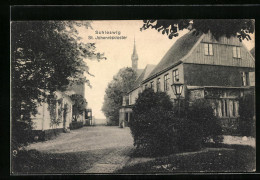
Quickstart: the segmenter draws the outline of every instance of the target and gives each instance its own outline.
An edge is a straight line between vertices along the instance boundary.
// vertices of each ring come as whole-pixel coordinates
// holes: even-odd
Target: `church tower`
[[[136,71],[137,71],[138,65],[138,56],[136,51],[135,38],[134,40],[134,46],[133,53],[131,57],[132,63],[132,68]]]

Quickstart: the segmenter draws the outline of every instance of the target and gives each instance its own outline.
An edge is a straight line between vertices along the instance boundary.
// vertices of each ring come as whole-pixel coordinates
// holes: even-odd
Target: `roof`
[[[137,76],[138,78],[142,73],[144,69],[138,69],[136,70]]]
[[[250,52],[253,56],[254,58],[255,56],[255,47],[251,49]]]
[[[139,76],[137,76],[137,78],[135,82],[134,83],[134,88],[130,91],[132,91],[139,87],[142,81],[148,77],[148,76],[155,67],[156,65],[149,64],[147,65],[146,66],[144,70],[143,68],[143,70]],[[137,73],[138,75],[138,72]]]
[[[195,35],[194,31],[190,31],[190,32],[184,35],[177,40],[168,51],[161,60],[151,73],[147,79],[149,79],[159,73],[173,65],[179,63],[177,62],[181,62],[181,58],[182,58],[189,53],[189,52],[199,39],[200,38],[202,34],[196,35]]]

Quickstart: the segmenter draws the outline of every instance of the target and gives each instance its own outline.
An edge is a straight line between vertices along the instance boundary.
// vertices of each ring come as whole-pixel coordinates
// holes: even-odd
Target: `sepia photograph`
[[[10,22],[11,107],[10,128],[10,171],[10,175],[47,174],[142,174],[209,173],[249,173],[256,171],[256,130],[255,85],[255,19],[141,19],[139,20],[52,20],[22,21],[14,20]]]

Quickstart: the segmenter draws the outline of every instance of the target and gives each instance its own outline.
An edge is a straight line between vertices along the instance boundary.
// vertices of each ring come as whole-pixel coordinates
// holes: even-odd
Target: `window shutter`
[[[255,86],[255,72],[249,72],[249,85],[251,86]]]
[[[237,47],[237,57],[240,58],[241,58],[241,51],[240,47]]]
[[[233,57],[237,57],[236,48],[237,47],[233,47]]]
[[[220,100],[218,100],[218,116],[221,117],[222,117],[222,101]]]
[[[229,100],[228,103],[229,101],[229,115],[230,117],[234,116],[233,107],[233,100]]]
[[[212,44],[209,44],[209,55],[213,55],[213,49]]]
[[[204,44],[204,47],[205,55],[208,55],[208,44]]]

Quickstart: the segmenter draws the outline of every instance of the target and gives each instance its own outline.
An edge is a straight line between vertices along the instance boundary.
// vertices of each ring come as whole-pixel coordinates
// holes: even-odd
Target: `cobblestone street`
[[[111,173],[123,167],[129,159],[129,154],[133,148],[133,140],[129,128],[122,129],[117,127],[97,126],[95,127],[84,127],[80,129],[71,131],[70,133],[63,133],[55,139],[47,141],[31,144],[26,148],[31,149],[35,149],[41,152],[57,155],[57,157],[62,154],[66,154],[66,156],[70,156],[77,157],[77,167],[73,167],[72,169],[74,173]]]

